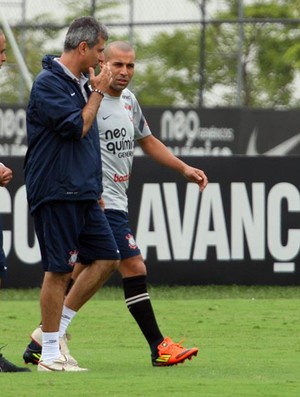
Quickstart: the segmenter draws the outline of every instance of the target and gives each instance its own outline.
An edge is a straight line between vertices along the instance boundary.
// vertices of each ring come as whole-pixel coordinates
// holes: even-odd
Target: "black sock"
[[[147,291],[146,280],[146,276],[134,276],[134,277],[123,278],[123,285],[126,304],[130,312],[139,326],[150,346],[153,356],[157,355],[157,345],[161,343],[164,338],[160,331],[155,318],[149,295]]]

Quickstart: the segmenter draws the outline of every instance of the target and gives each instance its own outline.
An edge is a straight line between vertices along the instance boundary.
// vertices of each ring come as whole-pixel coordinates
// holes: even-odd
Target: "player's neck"
[[[109,87],[106,92],[106,93],[112,97],[117,97],[115,98],[121,97],[123,90],[122,91],[116,90],[110,87]]]

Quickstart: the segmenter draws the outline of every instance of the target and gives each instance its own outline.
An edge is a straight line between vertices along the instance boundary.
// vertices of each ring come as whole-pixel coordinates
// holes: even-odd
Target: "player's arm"
[[[201,191],[203,191],[208,183],[208,179],[203,170],[192,167],[187,164],[175,156],[173,154],[162,142],[152,135],[146,137],[138,140],[138,142],[145,153],[154,160],[160,164],[175,170],[180,173],[188,180],[192,182],[197,183]]]

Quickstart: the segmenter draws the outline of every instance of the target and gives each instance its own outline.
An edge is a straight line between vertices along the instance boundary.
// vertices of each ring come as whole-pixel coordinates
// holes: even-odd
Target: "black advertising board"
[[[146,157],[137,157],[134,161],[134,171],[131,178],[129,193],[129,215],[137,241],[147,262],[149,282],[153,284],[199,285],[214,284],[273,285],[299,285],[300,216],[299,165],[300,157],[240,156],[218,157],[212,156],[183,158],[192,165],[204,169],[209,178],[209,184],[204,193],[199,193],[197,186],[186,181],[179,175],[172,171],[161,167]],[[9,273],[3,287],[35,287],[41,285],[42,274],[38,244],[32,226],[32,220],[28,213],[22,168],[23,164],[23,157],[1,157],[2,162],[14,169],[14,179],[7,189],[0,188],[0,208],[4,229],[4,245],[8,257]],[[108,284],[120,284],[120,278],[115,274]]]
[[[258,155],[279,156],[300,155],[300,112],[296,110],[282,111],[267,109],[217,108],[191,109],[143,107],[143,111],[153,133],[160,139],[177,155],[182,157],[247,155],[252,156]],[[16,106],[6,106],[0,104],[0,157],[6,156],[23,157],[26,151],[26,113],[24,107]]]
[[[300,114],[299,110],[282,111],[266,109],[221,108],[207,109],[185,109],[153,108],[144,108],[144,113],[153,133],[167,145],[178,156],[230,156],[234,154],[251,156],[258,155],[283,156],[300,154]]]

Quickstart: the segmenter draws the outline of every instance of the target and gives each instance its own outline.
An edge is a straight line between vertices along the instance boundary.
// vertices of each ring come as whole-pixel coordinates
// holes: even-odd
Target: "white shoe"
[[[70,353],[67,343],[70,338],[69,334],[64,334],[64,336],[59,338],[59,341],[61,354],[67,356],[69,364],[76,366],[78,366],[78,362],[77,361]],[[42,331],[41,327],[38,327],[32,332],[31,337],[32,340],[39,345],[42,346]]]
[[[65,355],[61,355],[60,357],[56,359],[51,362],[47,362],[42,360],[40,360],[37,368],[38,371],[48,372],[55,371],[76,372],[81,371],[87,371],[87,368],[80,368],[77,364],[76,366],[69,363],[68,359]]]
[[[63,336],[59,338],[59,342],[61,354],[66,356],[70,365],[78,366],[78,362],[77,361],[70,353],[70,351],[67,344],[68,340],[68,337],[65,333]]]
[[[42,331],[41,327],[36,328],[33,332],[32,331],[31,338],[32,340],[39,345],[42,346]]]

